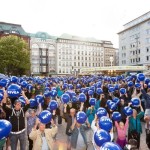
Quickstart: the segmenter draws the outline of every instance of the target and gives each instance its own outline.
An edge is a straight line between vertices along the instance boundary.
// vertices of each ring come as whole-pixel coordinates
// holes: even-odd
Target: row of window
[[[102,47],[95,47],[91,46],[77,45],[69,45],[65,44],[67,45],[63,44],[58,46],[59,48],[58,47],[59,50],[64,49],[73,50],[71,49],[76,49],[83,50],[81,49],[86,50],[99,50],[97,51],[102,50]]]
[[[88,42],[90,43],[86,42],[75,41],[67,40],[59,40],[59,42],[64,43],[72,43],[76,45],[83,45],[96,46],[101,46],[101,43],[92,43]],[[65,44],[68,45],[73,45],[71,44]],[[64,44],[59,44],[62,45]]]
[[[138,50],[130,51],[130,55],[134,55],[141,54],[139,53],[141,52],[139,48]]]
[[[140,56],[139,58],[135,58],[131,59],[130,60],[131,63],[140,62]]]
[[[71,51],[69,51],[65,50],[67,51],[63,50],[58,52],[60,53],[58,54],[65,54],[65,55],[70,54],[74,54],[78,55],[76,54],[81,55],[97,55],[99,56],[103,53],[101,52],[94,52],[80,51],[73,51],[75,52]],[[109,51],[109,53],[112,53],[112,51]]]
[[[66,63],[59,63],[59,66],[65,67],[69,67],[73,66],[78,67],[94,67],[103,66],[103,63],[89,63],[85,62],[87,63],[79,62],[70,63],[72,62],[68,63],[64,64]]]

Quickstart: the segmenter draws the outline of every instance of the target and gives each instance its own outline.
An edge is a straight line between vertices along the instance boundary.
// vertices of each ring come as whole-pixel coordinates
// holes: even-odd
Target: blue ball
[[[145,79],[145,75],[143,73],[139,73],[138,75],[137,73],[137,79],[140,81],[144,81]]]
[[[100,150],[122,150],[122,148],[117,144],[113,142],[105,142],[100,148]]]
[[[2,93],[0,93],[0,103],[2,101],[4,97]]]
[[[135,83],[135,87],[137,88],[141,88],[141,84],[139,83]]]
[[[6,87],[8,80],[6,79],[1,79],[0,82],[0,86],[2,87]]]
[[[68,86],[70,90],[74,89],[73,85],[72,84],[68,84],[70,85]]]
[[[56,90],[52,90],[51,93],[51,97],[53,98],[57,96],[57,91]]]
[[[94,135],[94,140],[97,146],[101,147],[104,143],[109,142],[110,142],[111,138],[109,133],[106,131],[102,129],[98,130],[97,130]]]
[[[44,96],[45,98],[49,98],[51,95],[51,93],[47,91],[45,93],[44,91]]]
[[[77,84],[76,87],[76,89],[81,89],[82,86],[79,84]]]
[[[97,94],[99,95],[103,93],[103,90],[101,88],[97,88],[96,91]]]
[[[119,85],[117,84],[114,86],[115,90],[119,90]]]
[[[13,83],[17,83],[18,81],[18,77],[14,76],[13,75],[10,79],[10,82]]]
[[[89,96],[93,96],[94,93],[93,90],[89,90],[88,93]]]
[[[108,107],[109,109],[114,111],[114,109],[115,111],[117,107],[116,103],[111,101],[110,103],[109,101]]]
[[[76,119],[78,123],[83,124],[84,124],[87,118],[87,116],[85,112],[81,111],[79,111],[76,115]]]
[[[107,116],[107,112],[105,108],[101,107],[99,107],[96,112],[98,118],[100,118],[104,116]]]
[[[28,84],[26,88],[27,88],[27,90],[31,92],[33,89],[33,85],[32,84]]]
[[[126,116],[131,116],[133,113],[133,111],[131,107],[126,106],[126,108],[125,106],[123,111]]]
[[[89,103],[91,106],[95,106],[96,104],[96,99],[94,98],[90,98]]]
[[[23,107],[24,105],[25,107],[26,102],[25,98],[22,96],[21,96],[17,99],[20,101]]]
[[[145,84],[148,84],[150,81],[150,79],[149,78],[145,78]]]
[[[121,88],[120,91],[120,93],[124,95],[125,93],[126,95],[126,89],[125,88]]]
[[[129,87],[131,87],[135,84],[131,81],[129,81],[128,84]]]
[[[69,94],[66,93],[62,95],[61,98],[61,99],[63,103],[68,103],[70,101],[70,97]]]
[[[140,99],[138,98],[132,98],[131,101],[133,107],[139,107],[140,103]]]
[[[120,121],[121,119],[121,114],[118,112],[113,112],[112,116],[112,120],[116,121]]]
[[[85,94],[84,93],[80,93],[82,94],[79,94],[79,101],[81,102],[85,102],[86,100],[87,99]]]
[[[112,129],[113,125],[112,120],[106,116],[104,116],[100,118],[99,123],[99,127],[104,130],[106,131],[110,131]]]
[[[44,99],[43,95],[36,95],[35,99],[37,102],[38,103],[42,103],[43,100],[44,102]]]
[[[13,84],[9,85],[9,87],[7,89],[7,93],[10,98],[15,98],[20,96],[21,92],[21,87],[19,85],[15,84]]]
[[[58,102],[54,100],[51,100],[49,103],[48,108],[49,106],[50,110],[56,110],[58,107]]]
[[[21,85],[22,88],[26,88],[28,84],[27,81],[22,81],[20,85]]]
[[[91,90],[94,92],[95,92],[95,86],[91,86],[90,89]]]
[[[113,102],[117,104],[117,106],[120,102],[120,99],[118,97],[114,97],[112,101]]]
[[[76,103],[77,101],[77,97],[75,96],[73,96],[71,100],[72,100],[73,103]]]
[[[113,93],[115,90],[115,88],[113,87],[109,87],[108,91],[111,93]]]
[[[12,124],[8,121],[4,119],[0,119],[0,140],[9,136],[10,133],[12,128]]]
[[[50,112],[51,111],[45,110],[41,112],[38,117],[41,123],[46,124],[47,124],[51,121],[52,115]]]
[[[30,107],[33,108],[38,106],[38,104],[36,100],[34,99],[30,99]]]

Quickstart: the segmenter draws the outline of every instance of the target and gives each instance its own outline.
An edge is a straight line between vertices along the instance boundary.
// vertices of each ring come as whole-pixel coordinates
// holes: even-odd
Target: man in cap
[[[4,98],[2,102],[3,102],[3,108],[6,113],[10,116],[10,121],[12,125],[12,130],[10,134],[11,150],[16,150],[17,148],[18,139],[20,142],[20,149],[22,150],[26,150],[26,146],[25,133],[25,117],[24,113],[26,112],[29,107],[29,101],[26,97],[24,93],[25,92],[22,92],[22,96],[25,98],[26,102],[25,108],[21,107],[21,102],[19,100],[15,100],[14,104],[14,108],[10,108],[6,106],[6,102],[7,96],[6,91],[4,91]]]
[[[146,143],[149,149],[150,149],[150,109],[146,111],[145,114],[144,121],[145,119],[145,124],[146,138]]]

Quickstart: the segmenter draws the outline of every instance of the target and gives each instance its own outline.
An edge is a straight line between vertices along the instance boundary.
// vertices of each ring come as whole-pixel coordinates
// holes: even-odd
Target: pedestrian
[[[74,121],[76,113],[76,110],[74,108],[70,109],[70,113],[68,115],[67,110],[67,104],[64,104],[64,119],[66,120],[67,124],[66,128],[67,142],[67,150],[71,150],[71,127]]]
[[[71,127],[71,150],[86,150],[87,148],[87,143],[88,145],[87,141],[86,130],[88,130],[90,128],[90,124],[89,123],[81,124],[76,121],[76,119],[74,119],[74,122]]]
[[[12,128],[9,138],[10,136],[10,140],[11,150],[16,150],[17,148],[18,139],[20,142],[20,149],[22,150],[26,150],[26,139],[25,141],[26,136],[24,135],[26,135],[25,122],[25,113],[29,107],[29,101],[26,97],[23,91],[22,90],[22,95],[25,99],[26,100],[26,104],[25,107],[21,107],[21,102],[19,100],[15,100],[14,104],[14,108],[10,108],[6,106],[6,102],[7,96],[6,97],[6,92],[5,90],[5,95],[3,101],[2,100],[3,104],[3,109],[10,117],[10,123],[12,124]]]
[[[54,123],[53,119],[51,120],[51,124],[52,128],[46,129],[46,128],[45,124],[41,123],[37,118],[36,123],[34,127],[29,135],[29,137],[32,141],[33,139],[33,150],[53,150],[54,148],[54,141],[53,137],[54,138],[56,134],[58,129],[57,130],[57,126]],[[36,128],[38,127],[39,129]]]
[[[150,111],[147,111],[145,114],[144,121],[145,119],[145,125],[146,139],[146,143],[149,149],[150,149]]]
[[[123,149],[127,142],[126,139],[126,135],[128,127],[128,116],[126,119],[125,125],[123,121],[120,121],[119,124],[116,120],[115,123],[115,125],[117,129],[117,139],[116,143],[119,145],[121,145],[119,146]]]
[[[140,111],[137,115],[137,112],[134,108],[133,110],[133,114],[130,118],[129,116],[129,123],[128,136],[128,140],[133,139],[137,140],[138,145],[137,146],[138,149],[140,146],[140,136],[142,132],[141,118],[144,116],[144,111],[141,105],[141,102],[140,104]]]
[[[29,145],[29,150],[32,150],[33,146],[33,141],[29,138],[29,134],[30,134],[32,129],[35,125],[37,117],[36,114],[36,110],[34,109],[30,109],[29,109],[27,114],[26,112],[27,124],[27,133]]]

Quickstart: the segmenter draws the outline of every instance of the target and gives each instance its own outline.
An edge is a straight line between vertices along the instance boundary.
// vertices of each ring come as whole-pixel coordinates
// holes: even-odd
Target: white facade
[[[86,68],[110,66],[110,64],[111,66],[110,57],[114,57],[113,65],[115,65],[115,50],[113,47],[112,43],[109,41],[103,41],[97,40],[93,38],[83,38],[65,34],[59,37],[55,37],[49,36],[47,33],[39,32],[38,33],[30,35],[31,37],[30,41],[31,57],[31,74],[40,74],[49,75],[56,74],[60,75],[73,74],[78,75],[76,74],[80,73],[82,68]]]
[[[42,33],[40,33],[40,36],[35,35],[35,37],[31,37],[30,42],[30,46],[31,52],[30,50],[31,66],[31,74],[50,74],[54,72],[56,72],[56,43],[54,39],[51,39],[47,37],[46,38],[46,33],[45,36],[45,37],[41,37],[41,34],[44,34]]]
[[[80,73],[81,68],[94,67],[101,67],[105,66],[105,46],[109,48],[114,50],[110,41],[97,41],[94,39],[83,39],[79,37],[75,37],[70,35],[62,35],[61,37],[57,39],[57,73],[60,74],[71,74]],[[111,55],[110,52],[109,55]]]
[[[119,35],[119,64],[120,66],[133,65],[150,65],[150,12],[149,12],[145,14],[124,25],[124,30],[118,33]]]

